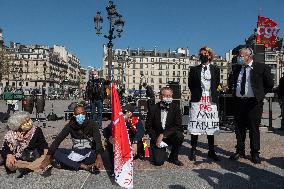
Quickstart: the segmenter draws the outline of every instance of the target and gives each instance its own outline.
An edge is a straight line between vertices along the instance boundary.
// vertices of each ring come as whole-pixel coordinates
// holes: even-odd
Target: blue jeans
[[[103,105],[103,101],[101,100],[94,100],[93,102],[92,100],[91,109],[93,117],[93,120],[97,122],[100,127],[102,126],[102,117]]]
[[[55,160],[72,169],[78,171],[80,167],[80,164],[83,163],[87,165],[91,165],[91,164],[95,163],[96,159],[96,154],[94,150],[87,148],[83,149],[60,149],[56,150],[55,154],[54,155]],[[90,152],[91,152],[90,156],[84,159],[84,160],[80,162],[76,162],[68,158],[69,154],[73,151],[81,155],[85,155]]]

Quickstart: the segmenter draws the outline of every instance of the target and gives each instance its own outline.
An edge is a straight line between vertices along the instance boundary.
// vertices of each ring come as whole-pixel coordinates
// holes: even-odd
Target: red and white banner
[[[133,158],[131,146],[127,129],[126,125],[122,111],[119,98],[117,91],[113,82],[112,83],[112,124],[113,122],[112,130],[112,134],[114,141],[114,165],[115,181],[122,187],[129,188],[133,188]]]
[[[280,29],[277,27],[277,23],[271,19],[266,17],[260,16],[258,16],[257,28],[256,43],[259,44],[264,44],[266,48],[267,47],[272,47],[272,48],[276,46],[277,39],[277,35],[278,35]]]

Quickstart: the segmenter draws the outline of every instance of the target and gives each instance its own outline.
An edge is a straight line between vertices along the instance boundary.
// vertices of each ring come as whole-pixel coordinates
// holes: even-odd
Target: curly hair
[[[23,123],[28,119],[30,118],[30,114],[27,112],[20,111],[15,113],[8,119],[7,124],[8,129],[13,130],[17,130],[20,126]]]
[[[214,53],[213,49],[212,49],[207,46],[204,46],[199,49],[199,53],[200,55],[201,51],[205,51],[208,52],[209,56],[211,57],[210,61],[212,61],[214,57]]]

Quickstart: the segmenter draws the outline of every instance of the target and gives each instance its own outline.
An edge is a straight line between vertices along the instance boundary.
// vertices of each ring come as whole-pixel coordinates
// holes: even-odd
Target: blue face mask
[[[241,65],[245,64],[244,63],[244,57],[242,57],[238,56],[237,59],[237,63]]]
[[[85,120],[85,118],[86,116],[82,114],[77,115],[75,116],[76,120],[76,122],[80,125],[82,125]]]

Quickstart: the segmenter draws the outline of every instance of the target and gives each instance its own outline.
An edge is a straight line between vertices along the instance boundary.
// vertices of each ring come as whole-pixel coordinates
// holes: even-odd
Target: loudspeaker
[[[181,97],[181,87],[179,83],[180,82],[169,81],[167,86],[171,88],[173,91],[173,99],[180,99]]]
[[[254,50],[254,61],[257,62],[261,63],[265,63],[265,46],[262,44],[256,44],[252,47],[254,47],[253,52]]]

